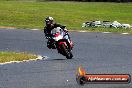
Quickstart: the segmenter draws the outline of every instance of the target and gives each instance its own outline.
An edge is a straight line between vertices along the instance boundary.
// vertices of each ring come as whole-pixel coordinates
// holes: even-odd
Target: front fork
[[[67,42],[71,45],[70,46],[71,51],[73,47],[73,42],[72,42],[68,33],[65,33],[67,34],[63,37],[69,41]]]

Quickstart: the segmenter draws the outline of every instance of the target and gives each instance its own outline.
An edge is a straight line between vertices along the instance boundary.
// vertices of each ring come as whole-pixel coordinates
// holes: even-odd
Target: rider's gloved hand
[[[50,36],[49,35],[45,35],[45,36],[46,39],[50,39]]]
[[[45,33],[45,38],[48,39],[50,39],[50,35],[47,33],[46,35]]]
[[[46,36],[46,39],[49,39],[49,36]]]
[[[64,32],[68,33],[68,31],[65,27],[64,30]]]

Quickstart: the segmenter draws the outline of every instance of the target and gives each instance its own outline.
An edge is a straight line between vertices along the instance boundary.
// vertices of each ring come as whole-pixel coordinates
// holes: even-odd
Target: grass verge
[[[102,30],[108,31],[119,32],[123,30],[123,31],[128,32],[132,32],[132,31],[124,29],[117,29],[119,30],[112,28],[114,29],[94,28],[82,28],[81,26],[83,22],[93,20],[101,20],[101,21],[105,20],[114,21],[116,20],[121,23],[127,23],[131,25],[132,25],[132,3],[118,3],[96,2],[38,2],[34,1],[30,2],[26,1],[0,1],[0,26],[14,26],[18,28],[37,28],[42,29],[44,25],[44,23],[43,22],[45,17],[50,16],[54,17],[57,22],[67,25],[68,29],[75,30],[80,30],[99,31],[104,31]]]
[[[20,61],[33,59],[37,58],[37,56],[25,53],[21,53],[11,52],[2,52],[1,50],[0,55],[0,63],[3,63],[13,61]]]

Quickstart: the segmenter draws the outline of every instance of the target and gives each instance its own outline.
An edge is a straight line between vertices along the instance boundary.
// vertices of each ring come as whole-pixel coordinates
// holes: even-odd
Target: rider
[[[44,28],[44,33],[47,40],[48,38],[47,46],[50,50],[51,48],[54,49],[55,49],[55,45],[54,47],[53,42],[51,38],[51,30],[57,27],[59,27],[63,29],[66,34],[67,36],[68,34],[68,39],[70,42],[71,44],[71,42],[67,29],[64,27],[67,27],[56,23],[55,24],[53,17],[49,17],[51,16],[47,17],[46,17],[45,21],[46,25]]]

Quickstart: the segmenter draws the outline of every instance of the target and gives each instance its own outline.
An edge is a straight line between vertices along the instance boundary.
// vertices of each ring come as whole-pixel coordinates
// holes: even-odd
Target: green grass
[[[54,17],[56,21],[62,24],[67,25],[68,29],[77,30],[87,29],[90,31],[112,31],[116,32],[121,31],[127,31],[132,33],[132,31],[124,29],[113,29],[113,28],[108,30],[107,28],[81,28],[81,24],[86,21],[95,20],[102,20],[100,21],[107,20],[112,21],[116,20],[121,23],[127,23],[131,25],[132,25],[132,3],[106,3],[86,2],[39,2],[31,1],[33,2],[9,1],[0,1],[0,26],[15,26],[18,28],[38,28],[43,29],[44,24],[43,22],[45,17],[50,16]]]
[[[21,61],[26,60],[33,59],[37,58],[37,56],[25,53],[21,53],[11,52],[2,52],[1,50],[0,55],[0,63],[8,62],[13,61]]]

